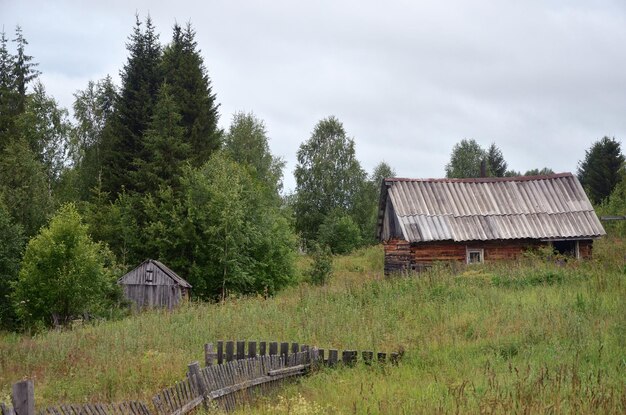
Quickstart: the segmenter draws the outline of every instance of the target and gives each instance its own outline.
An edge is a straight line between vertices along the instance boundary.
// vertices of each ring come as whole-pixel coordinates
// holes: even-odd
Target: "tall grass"
[[[114,322],[105,322],[64,332],[49,332],[31,337],[7,334],[0,339],[0,400],[6,399],[12,382],[24,377],[34,378],[38,404],[147,398],[182,377],[188,362],[202,359],[202,344],[220,339],[281,340],[320,346],[364,350],[406,350],[399,367],[359,366],[352,369],[326,369],[280,392],[280,396],[245,409],[250,413],[294,413],[295,409],[310,413],[519,412],[624,412],[626,408],[626,248],[621,240],[598,241],[594,261],[569,263],[562,266],[536,258],[453,270],[441,265],[416,277],[382,278],[382,251],[378,246],[335,260],[334,277],[327,286],[314,287],[304,284],[287,289],[273,298],[240,298],[222,305],[190,304],[172,313],[155,311]]]

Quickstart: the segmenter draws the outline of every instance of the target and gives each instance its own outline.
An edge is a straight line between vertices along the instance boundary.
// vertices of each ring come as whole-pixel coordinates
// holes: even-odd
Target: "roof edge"
[[[575,176],[570,172],[564,172],[548,175],[526,176],[500,177],[468,178],[403,178],[397,177],[389,178],[385,178],[383,182],[450,182],[473,183],[498,182],[528,181],[541,180],[546,180],[569,177]]]

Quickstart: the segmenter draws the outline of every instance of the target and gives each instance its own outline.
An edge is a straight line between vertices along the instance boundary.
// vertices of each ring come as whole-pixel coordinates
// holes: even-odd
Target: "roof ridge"
[[[480,216],[478,217],[497,216],[524,216],[542,214],[547,215],[570,214],[575,213],[592,212],[596,211],[592,209],[582,209],[580,210],[570,211],[548,212],[538,212],[516,213],[492,213],[480,214],[480,213],[460,215],[456,215],[452,213],[440,214],[419,214],[421,213],[413,214],[397,214],[398,217],[414,217],[418,216],[425,217],[437,217],[448,216],[458,218],[469,217],[473,217]]]
[[[574,175],[570,172],[563,172],[549,175],[523,176],[503,177],[493,177],[471,178],[411,178],[393,177],[384,179],[385,182],[451,182],[472,183],[495,182],[504,182],[527,181],[549,180],[567,177],[573,177]]]

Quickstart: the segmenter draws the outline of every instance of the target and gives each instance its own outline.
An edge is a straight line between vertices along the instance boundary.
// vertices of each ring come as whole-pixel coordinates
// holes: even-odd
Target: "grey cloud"
[[[387,160],[402,177],[441,177],[453,145],[462,138],[476,138],[483,146],[496,141],[511,167],[518,170],[547,166],[557,171],[573,171],[591,142],[607,134],[623,140],[626,135],[626,48],[626,3],[619,1],[473,1],[421,2],[397,0],[383,3],[370,1],[271,2],[222,0],[209,2],[91,2],[89,7],[78,1],[2,4],[3,23],[9,32],[16,23],[22,24],[34,55],[46,77],[46,84],[64,106],[70,106],[74,90],[85,87],[86,79],[97,79],[108,73],[115,76],[126,60],[125,42],[134,22],[134,13],[151,14],[164,42],[169,41],[172,23],[192,20],[221,108],[221,125],[226,129],[235,110],[252,111],[267,122],[273,151],[287,160],[286,188],[294,188],[292,173],[299,144],[309,137],[315,123],[325,115],[337,115],[357,144],[357,155],[369,172],[380,160]]]

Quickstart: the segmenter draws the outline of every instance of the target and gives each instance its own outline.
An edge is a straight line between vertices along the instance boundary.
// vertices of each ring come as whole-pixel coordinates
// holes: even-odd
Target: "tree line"
[[[623,180],[625,157],[621,149],[621,143],[615,139],[606,136],[594,142],[586,152],[584,159],[578,162],[577,177],[594,205],[601,205],[609,202],[609,199],[619,183]],[[501,150],[493,143],[485,150],[475,139],[463,139],[453,147],[449,163],[445,166],[446,178],[499,177],[531,176],[555,174],[553,170],[547,167],[528,170],[523,174],[518,171],[508,169],[508,165],[504,158]]]
[[[354,141],[347,136],[340,121],[333,117],[321,120],[298,153],[297,188],[294,194],[282,195],[284,160],[270,152],[267,126],[252,113],[234,113],[228,130],[219,129],[219,107],[192,25],[173,25],[171,41],[163,45],[150,18],[137,18],[127,43],[128,58],[120,72],[119,87],[110,76],[91,82],[74,94],[73,117],[46,92],[33,58],[27,54],[27,42],[19,26],[12,41],[2,32],[0,47],[0,231],[3,237],[0,243],[0,326],[11,329],[63,324],[79,316],[98,315],[119,305],[122,300],[116,279],[146,258],[158,258],[192,283],[194,298],[214,301],[241,294],[272,294],[297,279],[294,264],[297,251],[322,248],[325,253],[343,253],[373,242],[380,178],[394,174],[390,167],[382,162],[371,175],[366,173],[355,156]]]
[[[282,190],[284,160],[270,152],[268,132],[264,122],[251,113],[235,113],[227,130],[219,129],[219,105],[191,24],[173,26],[170,42],[163,45],[150,18],[137,18],[127,43],[128,58],[120,72],[120,86],[109,77],[91,82],[74,94],[73,117],[46,92],[33,58],[27,54],[27,42],[19,27],[10,41],[3,31],[0,38],[0,235],[0,327],[14,329],[64,324],[78,316],[99,316],[119,307],[123,301],[115,280],[148,257],[166,263],[192,284],[194,298],[215,301],[242,294],[270,295],[297,280],[294,262],[299,251],[311,252],[316,260],[306,277],[322,284],[330,273],[329,258],[375,242],[380,187],[383,178],[396,176],[391,166],[381,161],[372,172],[366,172],[356,157],[355,144],[338,118],[330,116],[319,121],[297,151],[296,190],[286,196]],[[463,140],[455,146],[445,172],[448,177],[478,177],[481,163],[492,176],[520,174],[508,170],[501,151],[493,144],[485,151],[473,140]],[[594,160],[580,166],[581,171],[594,171],[607,152],[593,149],[586,155]],[[581,174],[581,180],[588,190],[599,188],[605,174]]]

